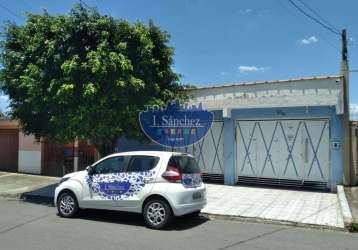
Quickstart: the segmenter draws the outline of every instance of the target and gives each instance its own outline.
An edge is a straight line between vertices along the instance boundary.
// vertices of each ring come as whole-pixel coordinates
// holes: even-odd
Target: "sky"
[[[171,34],[170,45],[175,48],[175,59],[174,70],[182,75],[181,82],[198,86],[225,83],[238,83],[250,81],[285,79],[314,76],[335,75],[340,75],[341,53],[341,47],[340,36],[329,31],[305,16],[292,6],[288,0],[130,0],[86,0],[85,3],[91,6],[96,6],[101,13],[124,19],[131,22],[142,21],[146,23],[151,19],[159,26]],[[349,45],[349,61],[351,70],[358,70],[358,20],[357,16],[358,0],[301,0],[338,30],[347,29]],[[65,0],[59,1],[33,0],[0,0],[0,23],[10,20],[22,25],[25,21],[24,13],[28,11],[38,13],[45,9],[51,14],[64,14],[68,12],[72,5],[78,1]],[[354,119],[358,119],[358,72],[350,72],[350,93],[351,115]],[[7,96],[0,96],[0,108],[4,109],[8,102]],[[298,5],[300,0],[294,0]]]

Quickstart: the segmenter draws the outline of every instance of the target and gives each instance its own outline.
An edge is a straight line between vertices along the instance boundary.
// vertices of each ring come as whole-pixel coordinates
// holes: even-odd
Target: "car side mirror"
[[[89,175],[93,175],[94,173],[94,168],[92,166],[88,166],[87,165],[86,170],[88,174]]]

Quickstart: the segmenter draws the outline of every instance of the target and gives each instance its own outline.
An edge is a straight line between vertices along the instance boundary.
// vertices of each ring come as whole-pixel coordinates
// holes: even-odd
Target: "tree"
[[[5,26],[1,57],[3,67],[0,74],[0,79],[3,83],[1,89],[10,98],[10,115],[19,120],[25,133],[32,133],[37,138],[46,138],[59,143],[69,142],[75,138],[88,139],[94,144],[102,156],[109,153],[120,136],[125,135],[130,138],[144,138],[138,122],[138,113],[147,106],[155,104],[162,106],[167,102],[176,98],[185,99],[184,86],[179,83],[179,77],[172,69],[174,49],[168,45],[170,36],[150,21],[148,25],[138,22],[132,24],[126,21],[100,14],[96,9],[87,8],[80,4],[73,7],[68,15],[51,16],[46,11],[42,14],[27,14],[27,22],[23,25],[9,23]]]

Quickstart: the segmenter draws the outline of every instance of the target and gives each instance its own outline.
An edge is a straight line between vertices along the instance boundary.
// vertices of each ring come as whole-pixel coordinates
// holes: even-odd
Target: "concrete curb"
[[[330,226],[313,224],[304,223],[296,222],[281,220],[274,220],[261,218],[253,217],[234,216],[230,215],[222,215],[206,213],[200,213],[204,216],[210,219],[217,219],[233,221],[242,222],[262,223],[266,224],[270,224],[287,226],[291,226],[305,228],[309,228],[322,230],[341,231],[347,231],[346,228]]]
[[[16,199],[25,201],[30,202],[40,203],[53,204],[54,189],[58,184],[60,178],[56,177],[36,175],[31,174],[17,173],[0,172],[0,184],[3,179],[5,183],[0,191],[0,197],[7,199]],[[6,183],[12,183],[10,182],[18,183],[18,185],[12,185],[12,184],[8,187]],[[8,176],[11,180],[9,182]]]
[[[50,180],[53,180],[57,181],[61,179],[61,177],[49,176],[42,175],[38,174],[25,173],[17,172],[6,172],[0,171],[0,177],[13,176],[28,176],[38,178]]]
[[[340,185],[338,185],[337,188],[337,193],[343,219],[345,227],[349,230],[353,229],[352,228],[353,219],[350,208],[347,201],[344,189],[344,187]]]
[[[2,194],[0,195],[0,199],[9,200],[14,200],[27,202],[41,204],[52,206],[54,206],[53,196],[49,196],[43,195],[34,194],[31,192],[23,192],[25,193],[17,194],[8,194],[10,193]]]

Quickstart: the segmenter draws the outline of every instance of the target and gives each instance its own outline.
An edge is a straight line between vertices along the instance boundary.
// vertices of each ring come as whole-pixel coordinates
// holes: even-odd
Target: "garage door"
[[[17,172],[18,168],[18,161],[19,139],[19,133],[18,129],[0,129],[0,171],[2,171]]]
[[[327,186],[329,175],[330,164],[329,159],[329,120],[266,120],[264,121],[237,121],[236,131],[237,141],[237,172],[239,176],[239,181],[268,182],[273,184],[298,185],[306,183],[310,183],[319,184],[323,187]]]
[[[205,180],[223,181],[224,168],[223,161],[223,121],[214,121],[212,126],[206,136],[196,144],[180,149],[175,150],[177,151],[186,152],[193,155],[196,159],[203,174]]]

